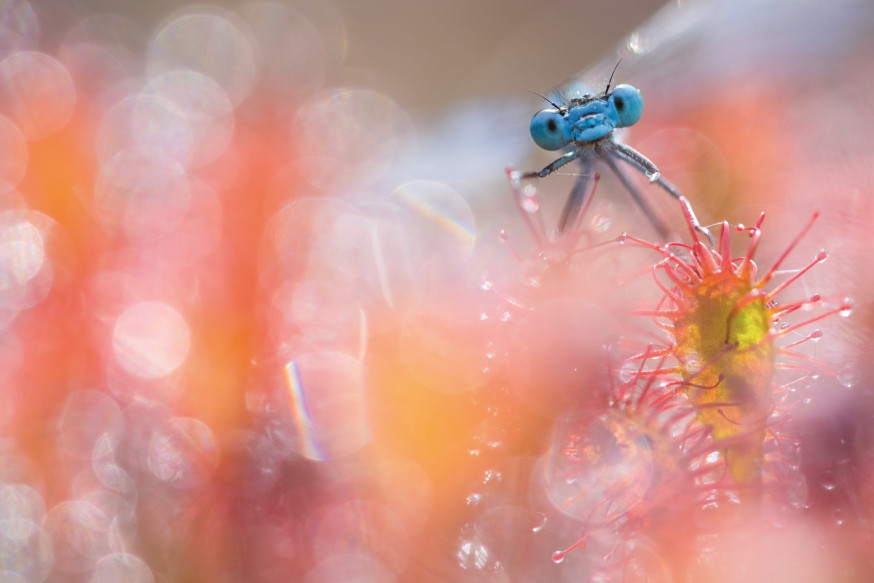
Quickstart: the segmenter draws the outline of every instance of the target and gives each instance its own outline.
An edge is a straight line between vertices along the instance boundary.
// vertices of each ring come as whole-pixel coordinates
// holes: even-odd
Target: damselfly
[[[640,152],[616,139],[615,130],[632,126],[639,121],[643,112],[643,98],[639,90],[631,85],[621,84],[611,90],[612,75],[604,92],[599,94],[581,93],[561,103],[545,98],[551,106],[536,113],[530,122],[530,133],[535,143],[544,150],[555,151],[563,149],[569,150],[539,171],[523,173],[519,178],[544,178],[574,160],[580,160],[582,169],[564,206],[559,221],[559,232],[564,232],[584,208],[587,197],[592,191],[590,187],[594,163],[599,159],[614,173],[663,238],[668,239],[670,231],[650,206],[622,165],[627,165],[645,174],[649,181],[657,185],[686,207],[695,229],[712,241],[709,231],[701,226],[688,201],[672,183],[662,177],[656,165]]]

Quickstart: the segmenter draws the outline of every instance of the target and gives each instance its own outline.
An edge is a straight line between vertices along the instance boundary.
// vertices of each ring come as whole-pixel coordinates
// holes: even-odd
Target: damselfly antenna
[[[605,99],[609,94],[610,87],[612,83],[612,80],[619,65],[622,61],[622,59],[620,58],[610,75],[605,91]]]
[[[553,107],[560,110],[564,109],[566,108],[555,103],[547,97],[539,93],[533,91],[529,91],[532,93],[543,99]]]

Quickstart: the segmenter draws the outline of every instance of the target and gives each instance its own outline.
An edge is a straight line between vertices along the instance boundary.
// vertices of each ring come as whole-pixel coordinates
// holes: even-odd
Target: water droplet
[[[837,484],[835,477],[833,473],[826,471],[820,478],[820,483],[823,489],[827,491],[832,491],[836,488]]]
[[[858,383],[860,376],[859,372],[853,364],[848,364],[839,371],[836,378],[840,384],[847,388],[852,388]]]
[[[466,497],[466,501],[467,505],[472,506],[476,506],[481,502],[482,498],[481,493],[477,492],[472,492]]]
[[[492,481],[499,482],[502,480],[503,476],[499,471],[493,469],[489,469],[484,472],[483,477],[483,484],[487,484]]]
[[[721,453],[719,450],[708,453],[705,459],[707,463],[714,464],[720,461],[721,457]]]
[[[821,295],[818,293],[814,293],[816,294],[811,295],[808,301],[811,303],[815,303],[821,301]]]
[[[823,337],[823,333],[821,330],[817,329],[810,333],[809,337],[813,342],[817,342]]]
[[[842,437],[831,451],[832,460],[835,464],[842,465],[846,465],[851,459],[853,446],[849,440]]]
[[[503,446],[505,442],[498,440],[491,440],[493,441],[488,441],[486,444],[489,448],[494,450],[499,448]]]
[[[827,260],[828,256],[828,254],[827,250],[823,249],[817,253],[815,260],[817,263],[821,263]]]
[[[839,312],[842,317],[849,317],[852,312],[852,302],[849,298],[845,298],[842,304]]]
[[[482,313],[481,313],[479,317],[481,321],[487,321],[489,318],[488,314],[484,312]]]
[[[567,552],[565,551],[560,550],[554,552],[551,557],[554,563],[558,564],[562,563],[566,556]]]
[[[539,208],[539,200],[535,193],[530,194],[526,193],[522,200],[522,209],[526,212],[532,214],[538,212]]]
[[[544,528],[546,524],[548,519],[547,515],[542,513],[538,513],[539,520],[541,521],[532,528],[532,533],[538,533]]]
[[[627,233],[623,232],[617,238],[617,243],[620,245],[624,245],[626,242],[628,237]]]
[[[630,383],[637,378],[638,372],[640,365],[634,362],[627,362],[620,368],[619,375],[620,381],[624,384]]]
[[[485,291],[491,291],[494,287],[494,283],[487,279],[486,278],[481,285],[481,289]]]
[[[468,450],[468,454],[474,457],[476,457],[480,455],[480,450],[476,448],[475,448]]]
[[[509,236],[508,235],[507,231],[505,229],[501,229],[498,234],[499,238],[500,239],[505,242],[508,241]]]
[[[837,508],[832,512],[832,516],[833,520],[836,525],[841,526],[845,524],[847,520],[846,512],[842,508]]]
[[[784,490],[784,494],[789,505],[797,510],[802,510],[809,507],[808,500],[808,488],[807,481],[796,467],[796,471],[786,476],[787,480]]]
[[[786,413],[778,410],[774,410],[768,418],[768,426],[774,426],[784,422],[787,417]],[[776,448],[778,448],[777,444],[776,439],[770,438],[766,438],[765,444],[772,444]],[[795,392],[791,386],[787,392]]]
[[[693,375],[700,372],[703,366],[702,362],[698,356],[697,353],[690,351],[682,364],[688,374]]]

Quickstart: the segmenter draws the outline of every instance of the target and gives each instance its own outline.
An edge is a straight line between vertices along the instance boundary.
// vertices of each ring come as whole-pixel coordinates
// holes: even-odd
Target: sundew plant
[[[579,399],[554,425],[548,449],[535,473],[534,499],[546,502],[532,533],[549,533],[551,520],[573,518],[581,532],[573,543],[552,553],[553,562],[564,563],[572,551],[583,555],[593,546],[582,570],[607,580],[673,580],[688,577],[722,577],[745,570],[769,569],[768,560],[736,558],[741,563],[726,565],[719,549],[722,539],[754,536],[743,529],[764,527],[754,518],[761,513],[805,517],[807,483],[802,467],[804,430],[794,421],[798,389],[823,376],[837,376],[837,371],[805,349],[823,337],[818,321],[851,315],[852,303],[847,297],[826,298],[816,293],[795,300],[790,294],[807,272],[828,258],[824,249],[798,268],[783,269],[799,242],[808,235],[819,214],[814,212],[766,269],[760,268],[754,256],[763,236],[764,213],[752,226],[721,224],[715,242],[702,241],[691,213],[685,212],[690,242],[655,243],[626,234],[593,245],[578,246],[585,235],[574,229],[558,235],[543,226],[536,190],[510,171],[511,189],[536,244],[529,261],[540,274],[527,280],[534,292],[522,309],[534,313],[551,301],[547,279],[574,277],[574,270],[593,276],[583,264],[642,248],[652,255],[650,266],[639,271],[651,276],[650,284],[657,291],[652,309],[630,309],[629,314],[652,319],[660,334],[639,326],[625,325],[600,349],[608,370],[601,384],[581,384]],[[732,235],[746,245],[742,252],[732,251]],[[519,300],[507,298],[509,304],[521,307]],[[708,564],[698,552],[709,553]]]

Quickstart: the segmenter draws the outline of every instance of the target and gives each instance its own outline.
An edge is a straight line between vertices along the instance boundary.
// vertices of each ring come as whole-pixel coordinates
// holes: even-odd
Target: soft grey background
[[[475,97],[531,91],[543,91],[585,68],[652,14],[663,2],[659,0],[332,0],[347,28],[345,68],[376,79],[399,104],[412,110],[438,109],[448,103]],[[131,16],[148,30],[186,4],[177,0],[83,0],[89,11],[106,11]],[[240,3],[235,0],[199,2],[231,8]],[[287,0],[290,6],[296,6],[296,0]]]

